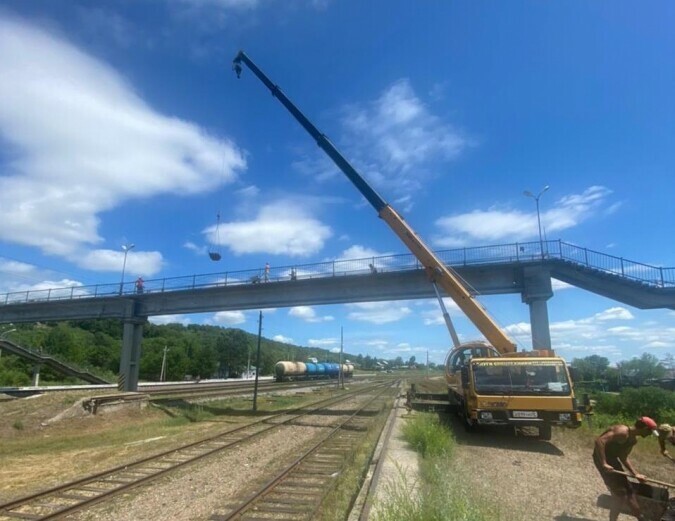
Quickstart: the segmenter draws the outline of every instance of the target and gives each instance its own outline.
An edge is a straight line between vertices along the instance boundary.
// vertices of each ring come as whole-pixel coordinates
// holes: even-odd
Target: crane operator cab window
[[[493,356],[496,356],[496,351],[490,346],[486,344],[481,344],[477,345],[473,345],[456,348],[449,356],[447,364],[449,371],[453,373],[461,371],[462,367],[467,365],[472,358],[485,358]]]

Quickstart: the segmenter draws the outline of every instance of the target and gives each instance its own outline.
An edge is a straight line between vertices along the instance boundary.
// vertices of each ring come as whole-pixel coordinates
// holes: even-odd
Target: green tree
[[[607,358],[596,355],[593,355],[582,358],[574,358],[571,365],[578,372],[580,381],[595,381],[605,379],[607,375],[607,370],[609,367],[609,361]]]
[[[640,358],[634,358],[628,361],[620,362],[619,367],[622,383],[639,386],[644,385],[647,380],[660,378],[664,377],[667,371],[665,367],[660,362],[656,356],[644,352]]]

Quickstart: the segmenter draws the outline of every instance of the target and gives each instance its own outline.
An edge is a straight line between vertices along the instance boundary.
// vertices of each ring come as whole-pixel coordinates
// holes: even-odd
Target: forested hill
[[[204,378],[213,377],[237,377],[246,370],[250,356],[251,366],[255,365],[256,358],[257,336],[238,329],[204,325],[183,325],[179,324],[157,325],[149,323],[144,325],[140,369],[140,381],[159,381],[164,348],[167,347],[166,380],[182,380],[187,376]],[[17,329],[7,335],[7,339],[24,347],[40,351],[79,368],[88,370],[112,382],[116,381],[119,365],[122,337],[122,322],[111,320],[87,320],[48,324],[12,326]],[[338,362],[338,354],[321,349],[297,346],[278,342],[262,337],[261,342],[261,374],[271,374],[277,361],[282,360],[304,361],[309,357],[315,357],[322,361]],[[25,385],[30,384],[33,368],[30,364],[11,355],[3,354],[0,360],[0,386]],[[365,366],[373,366],[377,359],[344,353],[344,357]],[[64,382],[63,377],[42,368],[41,381],[45,383],[51,381]]]

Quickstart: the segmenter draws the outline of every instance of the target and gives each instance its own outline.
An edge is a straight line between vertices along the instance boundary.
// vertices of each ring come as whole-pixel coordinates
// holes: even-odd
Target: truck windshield
[[[563,363],[556,361],[507,361],[495,360],[493,361],[477,361],[472,364],[474,377],[475,389],[477,394],[492,395],[498,394],[519,395],[570,395],[570,385]]]

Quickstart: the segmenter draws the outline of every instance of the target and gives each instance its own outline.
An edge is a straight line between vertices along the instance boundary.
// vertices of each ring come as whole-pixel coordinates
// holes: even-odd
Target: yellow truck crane
[[[442,303],[437,287],[441,286],[490,343],[474,342],[460,345],[448,316],[443,313],[455,346],[446,359],[446,376],[449,402],[463,417],[468,428],[481,424],[539,427],[539,438],[550,439],[552,425],[580,426],[582,416],[574,395],[572,382],[565,361],[549,350],[517,353],[515,344],[473,297],[456,274],[440,260],[398,213],[386,203],[342,155],[325,135],[321,133],[269,78],[258,68],[244,52],[240,51],[233,60],[233,68],[239,78],[245,64],[283,105],[341,170],[418,260],[424,268]]]

